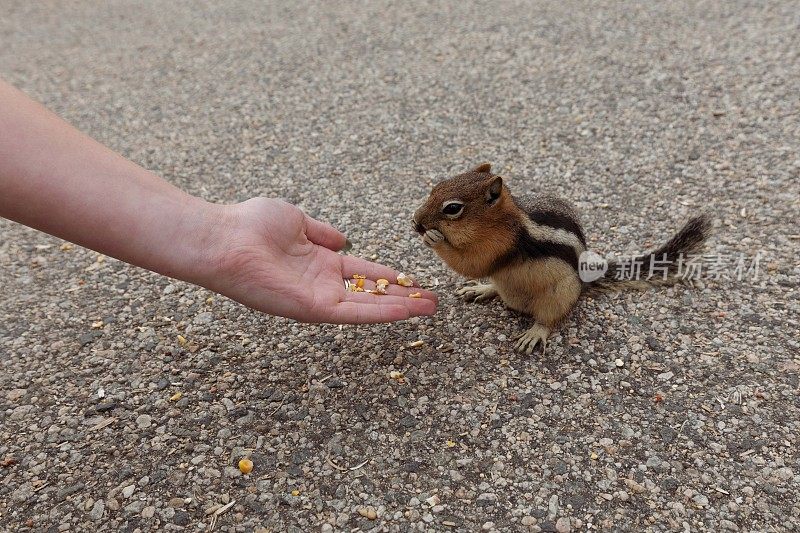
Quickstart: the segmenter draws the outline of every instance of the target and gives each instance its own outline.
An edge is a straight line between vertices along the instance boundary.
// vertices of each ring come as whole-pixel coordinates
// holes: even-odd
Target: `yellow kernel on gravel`
[[[291,493],[291,495],[296,497],[300,495],[300,491],[298,490],[292,490]]]
[[[412,298],[421,298],[421,293],[417,292],[415,293],[409,294],[409,297]]]
[[[182,392],[179,391],[170,397],[170,401],[177,401],[181,399],[182,397]]]
[[[240,460],[238,464],[239,469],[242,473],[246,475],[252,472],[253,464],[251,460],[245,458]]]
[[[182,335],[178,335],[177,338],[178,341],[181,346],[186,346],[187,342],[188,343],[187,339],[183,336]]]
[[[453,448],[456,444],[454,441],[448,439],[446,442],[447,447]]]

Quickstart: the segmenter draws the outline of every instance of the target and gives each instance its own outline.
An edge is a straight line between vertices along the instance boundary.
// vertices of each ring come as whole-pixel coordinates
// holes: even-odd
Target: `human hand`
[[[254,309],[304,322],[357,323],[391,322],[419,315],[431,315],[436,311],[437,299],[434,293],[414,287],[404,287],[393,284],[387,288],[387,296],[345,291],[344,280],[356,274],[366,275],[369,288],[378,279],[396,280],[397,272],[387,267],[358,258],[337,253],[346,243],[345,236],[331,226],[311,218],[296,207],[281,200],[266,198],[255,198],[242,203],[221,207],[209,239],[211,259],[214,269],[201,284]],[[408,298],[414,292],[421,292],[421,298]]]

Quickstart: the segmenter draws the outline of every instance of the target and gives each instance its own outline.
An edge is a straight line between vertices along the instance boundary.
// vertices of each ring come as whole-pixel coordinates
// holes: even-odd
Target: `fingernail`
[[[341,251],[346,252],[350,251],[353,247],[353,246],[352,242],[348,239],[347,238],[344,246],[341,250]]]

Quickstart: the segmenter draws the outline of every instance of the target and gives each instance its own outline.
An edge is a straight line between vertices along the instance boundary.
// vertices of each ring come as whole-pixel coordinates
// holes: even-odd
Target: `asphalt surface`
[[[358,253],[408,272],[442,296],[436,317],[371,327],[308,326],[263,316],[200,289],[146,272],[1,220],[0,224],[0,530],[142,530],[292,531],[445,530],[796,531],[800,529],[798,256],[800,192],[800,12],[796,2],[501,2],[475,6],[458,3],[335,3],[31,2],[5,0],[0,11],[0,75],[112,148],[197,195],[227,203],[257,195],[282,196],[348,233]],[[761,255],[759,275],[704,280],[694,285],[585,300],[551,341],[546,354],[520,358],[509,340],[528,323],[496,303],[469,305],[453,296],[461,282],[411,233],[409,218],[437,178],[490,160],[517,192],[539,190],[564,195],[580,207],[591,247],[607,255],[642,251],[664,239],[692,214],[707,209],[716,221],[709,254],[730,267],[734,258]],[[247,477],[235,465],[246,455],[255,466]]]

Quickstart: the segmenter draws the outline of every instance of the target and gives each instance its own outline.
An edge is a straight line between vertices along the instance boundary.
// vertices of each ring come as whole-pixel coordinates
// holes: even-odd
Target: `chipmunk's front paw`
[[[488,301],[497,296],[498,292],[492,284],[484,284],[476,282],[471,282],[472,284],[457,290],[456,293],[457,294],[467,301],[482,302]]]
[[[444,235],[436,229],[431,229],[426,231],[423,235],[423,241],[427,246],[432,247],[440,242],[444,241],[445,239]]]
[[[536,324],[516,338],[517,342],[514,348],[519,352],[527,355],[531,355],[537,344],[541,343],[542,349],[542,353],[544,354],[548,338],[550,333],[550,329],[539,324]]]

